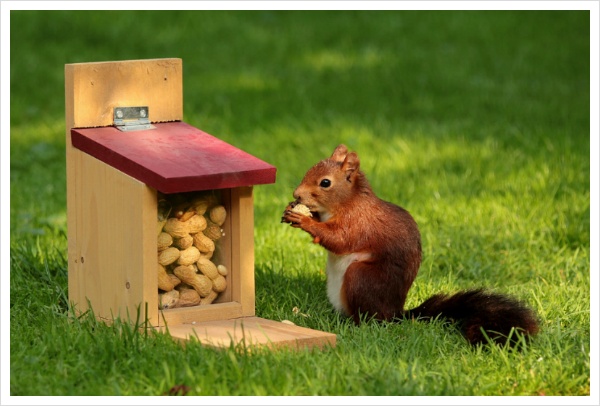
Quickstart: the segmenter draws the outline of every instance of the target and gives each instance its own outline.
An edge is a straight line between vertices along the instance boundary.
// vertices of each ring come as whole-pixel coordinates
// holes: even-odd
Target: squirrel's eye
[[[324,188],[327,188],[331,186],[331,181],[328,179],[324,179],[320,181],[320,186]]]

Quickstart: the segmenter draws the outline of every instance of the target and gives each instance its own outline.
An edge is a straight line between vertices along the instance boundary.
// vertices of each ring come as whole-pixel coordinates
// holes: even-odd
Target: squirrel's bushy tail
[[[459,292],[452,295],[438,294],[431,297],[419,306],[406,312],[404,317],[430,320],[439,317],[458,323],[463,333],[469,342],[474,345],[489,342],[486,337],[499,344],[515,344],[518,340],[512,329],[518,331],[526,337],[535,335],[539,329],[537,317],[533,311],[520,302],[510,297],[495,293],[490,293],[483,289],[475,289]]]

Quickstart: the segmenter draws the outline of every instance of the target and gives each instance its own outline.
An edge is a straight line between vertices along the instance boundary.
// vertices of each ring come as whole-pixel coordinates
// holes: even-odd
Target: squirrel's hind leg
[[[361,317],[373,317],[378,320],[389,321],[402,317],[406,294],[400,285],[401,281],[394,278],[385,278],[381,275],[384,271],[379,264],[370,262],[354,262],[347,268],[341,289],[347,312],[352,317],[356,324],[360,324]]]

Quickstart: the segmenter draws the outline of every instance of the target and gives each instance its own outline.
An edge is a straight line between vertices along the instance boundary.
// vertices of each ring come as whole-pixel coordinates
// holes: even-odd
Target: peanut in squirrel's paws
[[[311,217],[313,216],[309,208],[306,206],[302,204],[298,203],[293,206],[290,210],[294,213],[300,214],[304,216]]]
[[[295,201],[289,203],[284,212],[281,222],[293,223],[291,224],[297,223],[301,220],[303,216],[306,217],[312,217],[312,213],[310,211],[308,207]]]

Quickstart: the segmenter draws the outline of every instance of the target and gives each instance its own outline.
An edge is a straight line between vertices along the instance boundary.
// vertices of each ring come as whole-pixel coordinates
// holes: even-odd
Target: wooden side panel
[[[95,127],[113,125],[113,108],[120,106],[149,106],[149,117],[152,122],[160,122],[181,120],[183,115],[182,59],[176,58],[163,59],[139,60],[72,64],[66,65],[66,73],[71,76],[73,122],[67,122],[68,128]]]
[[[232,231],[232,269],[236,270],[235,274],[231,282],[232,286],[232,300],[239,302],[242,306],[242,316],[255,316],[255,290],[254,267],[254,222],[253,187],[243,187],[232,189],[232,221],[231,225]]]
[[[109,320],[118,317],[136,319],[138,307],[141,311],[141,321],[145,320],[145,302],[149,309],[157,309],[156,285],[156,192],[142,183],[83,153],[75,151],[79,164],[78,169],[71,180],[77,198],[72,204],[77,227],[69,232],[69,297],[78,311],[88,310],[88,300],[98,318]]]

